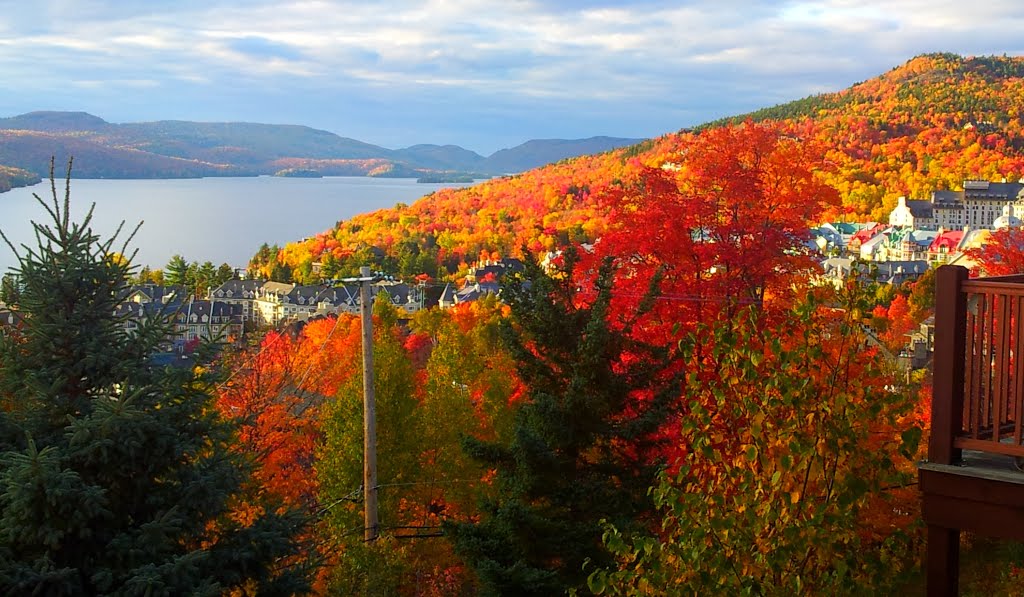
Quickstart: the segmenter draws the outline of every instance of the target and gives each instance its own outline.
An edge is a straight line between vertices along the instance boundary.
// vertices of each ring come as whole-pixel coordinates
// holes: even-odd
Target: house
[[[867,262],[847,257],[832,257],[821,262],[822,272],[820,279],[838,286],[856,272],[862,280],[898,285],[908,280],[915,279],[926,272],[930,267],[927,261],[919,260],[891,261],[879,261]]]
[[[931,359],[933,347],[934,331],[934,317],[930,317],[921,324],[918,329],[908,334],[906,343],[897,356],[897,363],[905,369],[921,369],[927,367]]]
[[[445,285],[438,301],[439,308],[446,309],[455,306],[456,302],[456,292],[450,283]]]
[[[928,253],[927,258],[930,262],[943,264],[949,261],[952,256],[959,252],[962,243],[966,237],[969,229],[963,230],[955,230],[945,231],[940,228],[937,234],[928,248]]]
[[[971,270],[977,268],[977,263],[970,257],[966,253],[967,250],[983,247],[989,240],[993,231],[985,229],[972,230],[965,230],[964,237],[961,242],[959,247],[959,251],[948,259],[947,264],[963,266]]]
[[[482,282],[484,283],[467,284],[455,294],[455,304],[471,302],[478,300],[487,294],[491,294],[498,295],[501,286],[496,282]]]
[[[374,298],[382,296],[382,293],[387,295],[393,306],[407,313],[413,313],[422,308],[422,289],[397,282],[379,282],[373,285]]]
[[[863,244],[876,238],[887,228],[885,225],[872,222],[864,225],[850,236],[846,244],[847,251],[853,254],[861,254],[861,248]]]
[[[121,322],[123,329],[128,333],[134,333],[148,320],[159,318],[174,326],[166,340],[180,351],[184,343],[197,339],[218,342],[227,342],[240,337],[243,333],[242,307],[240,305],[208,300],[197,300],[190,298],[186,301],[172,301],[164,302],[159,300],[143,301],[124,300],[116,308],[114,314]]]
[[[256,290],[252,310],[256,322],[262,325],[276,325],[287,321],[306,320],[313,316],[342,313],[360,313],[360,290],[358,285],[329,286],[325,285],[305,286],[272,282],[266,282]],[[379,281],[371,286],[371,302],[381,296],[386,296],[393,306],[407,313],[413,313],[422,308],[422,289],[393,281]]]
[[[123,301],[140,304],[157,303],[166,305],[184,301],[188,296],[188,292],[185,286],[181,285],[160,285],[149,283],[146,284],[134,285],[126,287],[124,291]]]
[[[934,212],[931,201],[925,200],[909,200],[901,195],[897,200],[897,205],[890,214],[889,225],[895,227],[902,227],[914,229],[935,229],[939,227],[936,223]]]
[[[899,260],[903,261],[910,260],[927,260],[929,248],[937,235],[937,231],[918,230],[907,228],[888,228],[884,234],[884,240],[876,255],[876,259],[880,261]]]
[[[824,254],[841,251],[845,248],[850,236],[855,230],[851,231],[849,235],[844,235],[837,226],[842,224],[826,223],[811,229],[811,238],[810,243],[811,248],[815,249]]]
[[[276,282],[265,282],[256,291],[251,313],[254,321],[261,325],[277,325],[285,316],[285,307],[290,301],[289,295],[296,285]]]
[[[862,234],[858,232],[851,241],[849,248],[853,251],[854,249],[861,259],[868,261],[876,259],[876,257],[883,249],[887,240],[884,230],[880,230],[876,228]]]
[[[929,270],[930,266],[926,260],[900,260],[894,261],[876,262],[872,264],[874,266],[878,281],[893,285],[900,285],[907,281],[916,279]]]
[[[344,313],[351,313],[356,314],[360,312],[360,290],[358,285],[351,284],[329,287],[325,287],[317,297],[316,315],[322,315]]]

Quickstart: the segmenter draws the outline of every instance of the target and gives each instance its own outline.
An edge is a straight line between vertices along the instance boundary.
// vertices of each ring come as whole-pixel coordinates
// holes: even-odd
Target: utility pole
[[[345,279],[344,282],[358,282],[360,286],[360,309],[362,329],[363,382],[364,404],[364,470],[363,479],[364,501],[364,541],[374,541],[378,535],[377,480],[375,403],[373,376],[373,341],[370,285],[375,279],[371,274],[370,266],[362,266],[360,270],[360,277]]]

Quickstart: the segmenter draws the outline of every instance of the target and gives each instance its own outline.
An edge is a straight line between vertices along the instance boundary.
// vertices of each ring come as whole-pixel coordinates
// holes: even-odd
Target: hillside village
[[[252,279],[233,279],[211,289],[203,296],[194,296],[182,285],[137,284],[126,288],[116,315],[123,320],[123,326],[130,331],[138,328],[144,320],[155,317],[170,317],[174,326],[173,335],[167,339],[169,349],[180,353],[191,343],[200,340],[224,343],[239,340],[247,333],[259,329],[277,328],[320,317],[345,313],[360,314],[359,285],[330,280],[316,286]],[[480,262],[459,284],[447,283],[442,285],[440,294],[428,292],[427,284],[409,284],[393,280],[383,274],[372,285],[371,300],[386,300],[402,314],[408,316],[424,308],[436,307],[445,309],[476,300],[488,294],[498,295],[499,281],[505,274],[522,269],[522,262],[514,259]],[[0,300],[0,326],[17,324],[18,312],[9,308]]]
[[[965,180],[961,191],[935,190],[927,199],[915,200],[900,197],[887,222],[827,222],[811,230],[808,248],[820,254],[821,281],[837,285],[855,272],[885,284],[898,285],[914,280],[930,269],[945,264],[975,266],[964,251],[985,245],[993,230],[1021,227],[1023,221],[1015,214],[1024,214],[1024,182]],[[134,329],[142,319],[173,313],[175,333],[169,340],[179,352],[188,343],[200,339],[222,342],[241,338],[248,330],[277,327],[339,313],[359,314],[359,286],[328,280],[314,286],[253,279],[234,279],[210,289],[204,297],[190,296],[184,286],[137,285],[127,289],[120,313],[127,329]],[[382,279],[374,284],[374,300],[385,299],[406,316],[428,307],[448,308],[500,292],[500,281],[505,274],[522,270],[522,261],[507,258],[476,263],[462,280],[442,284],[440,294],[428,292],[426,283],[412,284]],[[929,362],[934,322],[930,319],[908,338],[906,349],[896,357],[907,368],[921,368]],[[0,303],[0,325],[14,323],[18,315]]]

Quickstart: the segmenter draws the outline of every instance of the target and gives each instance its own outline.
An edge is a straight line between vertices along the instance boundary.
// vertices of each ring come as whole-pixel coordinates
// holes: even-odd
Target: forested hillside
[[[958,189],[965,178],[1018,180],[1024,173],[1024,128],[1021,117],[1024,105],[1024,57],[962,57],[952,54],[932,54],[917,57],[885,74],[837,93],[816,96],[707,125],[712,127],[749,118],[756,121],[779,120],[790,124],[797,131],[809,133],[832,148],[828,155],[838,168],[827,180],[837,188],[850,212],[880,219],[886,215],[900,195],[924,199],[932,189]]]
[[[38,175],[21,169],[0,165],[0,192],[8,191],[12,188],[27,186],[38,183],[41,179]]]
[[[839,192],[842,205],[824,213],[828,218],[885,219],[899,196],[926,197],[931,190],[957,188],[968,178],[1019,180],[1024,173],[1024,132],[1021,117],[1024,107],[1024,58],[1004,57],[965,58],[949,54],[922,55],[885,74],[836,93],[814,96],[729,120],[775,121],[789,134],[821,143],[831,168],[818,174]],[[438,192],[410,205],[357,216],[309,240],[288,245],[277,255],[280,262],[293,270],[297,280],[308,279],[313,261],[324,263],[326,273],[348,272],[368,258],[403,274],[427,273],[443,275],[457,271],[462,260],[472,260],[482,251],[516,255],[522,246],[534,253],[550,251],[571,241],[595,242],[604,230],[606,214],[596,201],[613,183],[631,179],[642,165],[659,166],[672,163],[697,135],[729,121],[720,121],[600,155],[582,157],[469,188]],[[255,269],[271,270],[264,256],[254,263]]]

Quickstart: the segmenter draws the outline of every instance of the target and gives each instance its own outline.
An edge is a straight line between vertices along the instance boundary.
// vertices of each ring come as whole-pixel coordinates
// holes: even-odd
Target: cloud
[[[0,73],[14,92],[0,99],[0,110],[36,109],[55,96],[75,110],[98,105],[110,120],[167,118],[291,120],[391,146],[421,142],[456,142],[484,152],[536,136],[650,135],[848,85],[886,71],[917,54],[929,51],[1018,54],[1024,46],[1012,33],[1024,26],[1024,8],[1010,0],[971,3],[949,0],[893,0],[885,3],[848,0],[675,2],[656,0],[446,0],[369,2],[236,0],[185,0],[169,4],[137,0],[40,0],[8,8],[0,27]],[[506,130],[494,111],[505,110]],[[994,22],[1006,35],[992,35]],[[75,95],[65,87],[75,81]]]

